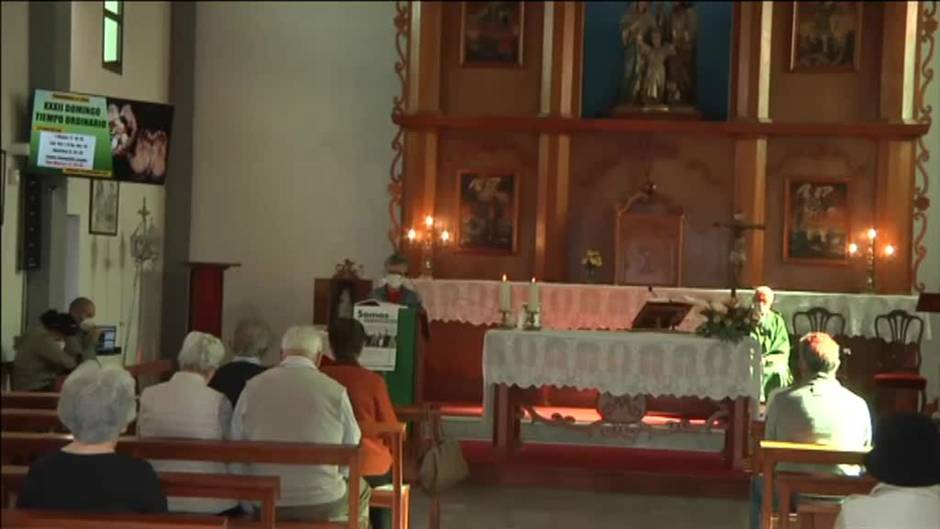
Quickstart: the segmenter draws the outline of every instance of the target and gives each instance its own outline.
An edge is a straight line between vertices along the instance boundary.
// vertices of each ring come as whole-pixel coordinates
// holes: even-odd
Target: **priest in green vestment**
[[[756,289],[753,300],[753,308],[760,316],[759,323],[751,334],[761,345],[763,353],[763,373],[761,393],[761,402],[765,401],[771,392],[778,388],[790,386],[792,379],[789,367],[789,358],[791,350],[789,336],[786,323],[782,315],[771,309],[774,299],[774,293],[769,287],[761,286]]]

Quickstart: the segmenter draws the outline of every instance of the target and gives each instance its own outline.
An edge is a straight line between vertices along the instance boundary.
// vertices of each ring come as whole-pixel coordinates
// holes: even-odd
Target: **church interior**
[[[2,527],[464,528],[940,528],[940,171],[938,2],[676,1],[25,2],[2,1],[0,348],[2,352]],[[123,504],[151,483],[156,506]],[[132,459],[145,467],[141,475],[107,474]],[[119,457],[86,470],[90,457]]]

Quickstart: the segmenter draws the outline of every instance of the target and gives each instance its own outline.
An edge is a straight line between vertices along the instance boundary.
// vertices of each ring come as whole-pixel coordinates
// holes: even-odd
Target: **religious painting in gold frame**
[[[504,254],[511,254],[516,252],[518,237],[519,197],[518,175],[509,171],[488,171],[462,170],[457,172],[457,220],[455,228],[456,248],[459,251]]]
[[[682,209],[655,191],[655,187],[651,185],[616,208],[615,219],[615,283],[620,284],[671,286],[680,286],[682,279],[682,258],[684,243],[684,213]]]
[[[850,226],[849,180],[814,177],[790,177],[785,182],[784,226],[783,245],[784,261],[796,263],[833,264],[839,265],[847,263]]]
[[[524,1],[462,1],[461,5],[460,66],[509,67],[523,67]]]
[[[862,24],[862,2],[793,1],[793,9],[790,54],[790,71],[804,73],[832,73],[857,71],[859,64]]]

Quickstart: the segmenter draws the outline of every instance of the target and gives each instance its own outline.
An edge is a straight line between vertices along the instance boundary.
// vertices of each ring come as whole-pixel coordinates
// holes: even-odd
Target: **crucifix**
[[[739,286],[741,274],[746,258],[746,232],[752,230],[764,230],[766,225],[760,224],[754,224],[745,222],[743,213],[734,213],[732,222],[715,222],[712,226],[728,229],[732,237],[732,246],[728,259],[731,266],[731,284],[730,288],[732,297],[736,297],[736,291]]]

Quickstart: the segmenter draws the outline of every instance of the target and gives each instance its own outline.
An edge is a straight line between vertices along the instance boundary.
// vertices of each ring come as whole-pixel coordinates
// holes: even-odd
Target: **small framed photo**
[[[459,171],[457,176],[458,202],[458,216],[456,230],[457,250],[493,253],[515,253],[518,239],[518,179],[516,174],[508,172],[486,172],[465,170]]]
[[[785,261],[824,264],[847,264],[850,227],[849,194],[848,180],[805,177],[786,179],[783,249]]]
[[[462,1],[461,7],[460,62],[461,66],[495,66],[522,67],[523,61],[524,1]]]
[[[88,225],[90,234],[112,236],[116,236],[118,232],[119,198],[119,181],[96,179],[90,181],[90,201]]]
[[[861,39],[862,9],[862,2],[852,1],[795,1],[793,7],[792,31],[790,61],[790,70],[796,72],[817,73],[852,72],[858,70]]]

